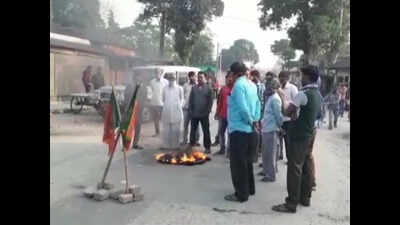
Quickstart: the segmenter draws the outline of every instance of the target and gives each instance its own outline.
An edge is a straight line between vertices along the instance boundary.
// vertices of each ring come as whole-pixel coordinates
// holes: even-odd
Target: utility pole
[[[161,19],[160,23],[161,21],[160,34],[160,45],[159,43],[160,50],[159,48],[160,59],[162,59],[164,54],[164,46],[165,30],[165,11],[164,8],[161,14]]]

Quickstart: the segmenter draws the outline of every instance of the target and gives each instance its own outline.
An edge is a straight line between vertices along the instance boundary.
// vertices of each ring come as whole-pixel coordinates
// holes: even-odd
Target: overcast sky
[[[261,0],[248,0],[244,1],[236,0],[222,0],[225,4],[224,12],[222,17],[216,18],[211,22],[207,24],[214,36],[213,39],[216,48],[218,42],[222,48],[229,48],[235,40],[243,38],[252,41],[255,45],[260,57],[259,67],[272,68],[275,64],[278,58],[271,53],[270,47],[275,41],[283,38],[287,38],[286,30],[279,31],[273,30],[262,30],[259,26],[258,19],[261,13],[257,8],[257,3]],[[113,9],[116,21],[123,27],[130,26],[144,8],[143,4],[139,3],[135,0],[100,0],[102,9],[111,7]],[[297,52],[297,57],[299,57],[301,52]],[[288,22],[289,25],[292,24],[293,20]]]

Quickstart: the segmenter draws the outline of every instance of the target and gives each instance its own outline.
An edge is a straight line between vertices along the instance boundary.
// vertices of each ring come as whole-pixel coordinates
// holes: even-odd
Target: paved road
[[[123,205],[112,201],[96,202],[85,198],[81,195],[85,187],[97,183],[101,178],[107,159],[105,145],[101,143],[103,128],[102,119],[94,112],[86,112],[81,115],[63,114],[54,115],[51,119],[54,134],[50,136],[51,143],[50,206],[51,224],[58,225],[68,224],[103,225],[117,224],[126,225],[153,224],[209,224],[272,224],[277,225],[297,224],[350,224],[350,170],[349,121],[341,120],[337,129],[332,131],[322,128],[318,132],[314,150],[317,164],[317,190],[313,195],[311,208],[299,207],[297,214],[280,214],[272,211],[270,206],[282,202],[286,194],[286,167],[282,160],[279,164],[279,171],[277,183],[264,183],[256,180],[256,194],[247,202],[242,204],[224,201],[223,197],[233,191],[230,177],[229,162],[224,157],[218,156],[205,164],[191,167],[164,165],[157,163],[153,158],[160,144],[159,140],[150,136],[154,133],[152,124],[148,124],[143,127],[143,143],[145,150],[128,152],[129,181],[141,186],[145,197],[144,201]],[[122,188],[124,179],[122,155],[119,150],[110,169],[108,181]],[[216,122],[211,128],[214,137],[216,129]],[[255,167],[255,173],[259,171],[259,167]],[[212,151],[218,151],[215,147]]]

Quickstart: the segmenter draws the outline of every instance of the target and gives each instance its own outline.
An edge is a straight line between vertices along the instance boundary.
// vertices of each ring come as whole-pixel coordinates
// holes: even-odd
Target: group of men
[[[275,182],[277,169],[276,161],[283,156],[279,150],[279,137],[283,127],[287,161],[288,159],[287,180],[288,196],[283,204],[272,207],[273,211],[295,213],[298,205],[310,206],[311,193],[315,184],[314,160],[312,154],[312,148],[316,133],[315,121],[321,109],[322,98],[317,83],[319,76],[318,68],[314,66],[308,66],[301,69],[302,75],[302,88],[299,92],[296,87],[288,82],[290,73],[284,71],[279,74],[279,81],[272,72],[266,75],[267,80],[263,88],[259,81],[259,74],[253,71],[249,73],[245,65],[239,61],[231,65],[230,71],[233,76],[233,87],[228,102],[228,114],[227,118],[228,126],[231,176],[235,192],[224,197],[229,201],[246,202],[251,195],[256,194],[253,170],[254,156],[257,152],[257,139],[261,139],[263,171],[258,174],[263,176],[262,182]]]
[[[299,91],[296,86],[289,82],[289,72],[282,71],[279,75],[279,80],[274,73],[267,73],[265,85],[261,82],[259,71],[249,71],[245,64],[241,62],[234,62],[225,76],[226,80],[217,97],[217,105],[214,119],[218,121],[218,137],[220,148],[215,154],[221,155],[226,154],[230,161],[231,177],[235,192],[224,197],[227,201],[247,202],[250,196],[256,194],[253,170],[253,163],[257,163],[258,153],[262,153],[262,165],[263,169],[259,174],[264,182],[275,182],[277,170],[277,160],[283,159],[283,153],[280,146],[285,143],[287,163],[287,184],[288,196],[283,204],[275,206],[271,209],[281,212],[295,212],[298,204],[309,206],[312,191],[315,186],[314,161],[312,154],[312,148],[316,133],[315,121],[321,109],[322,98],[317,83],[319,76],[318,67],[310,66],[302,68],[302,84],[303,88]],[[176,84],[176,77],[170,73],[163,78],[161,73],[157,73],[157,77],[150,81],[149,87],[152,93],[150,107],[154,121],[156,136],[160,135],[160,120],[162,125],[162,131],[163,149],[178,149],[181,144],[199,145],[199,123],[201,124],[203,135],[203,145],[207,154],[211,154],[210,122],[209,117],[212,110],[213,100],[213,89],[208,80],[210,80],[204,72],[188,72],[189,81],[182,87]],[[183,125],[183,142],[180,143],[182,123]],[[134,148],[142,148],[135,141]],[[227,145],[225,139],[226,131],[228,132]]]

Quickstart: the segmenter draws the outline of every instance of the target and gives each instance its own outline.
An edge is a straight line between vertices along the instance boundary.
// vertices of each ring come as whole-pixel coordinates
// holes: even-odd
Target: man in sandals
[[[310,144],[313,134],[314,126],[321,103],[321,97],[318,92],[318,87],[317,82],[319,75],[318,68],[310,65],[301,69],[302,75],[302,83],[303,87],[301,91],[297,94],[292,103],[290,103],[285,113],[292,118],[293,121],[288,128],[289,142],[287,155],[288,159],[287,178],[287,186],[288,196],[285,200],[284,204],[277,205],[272,207],[272,210],[280,212],[295,213],[297,206],[299,203],[304,206],[310,206],[310,202],[312,189],[312,184],[313,180],[312,173],[313,162]]]
[[[253,162],[254,152],[250,145],[251,139],[254,131],[260,131],[258,120],[259,122],[261,115],[261,105],[259,100],[256,86],[246,77],[247,68],[243,62],[236,62],[231,65],[230,69],[233,75],[234,80],[234,84],[232,92],[229,98],[228,111],[228,123],[229,141],[230,163],[231,175],[235,193],[225,196],[225,200],[239,202],[244,202],[248,200],[249,195],[255,195],[255,186],[253,170]]]

